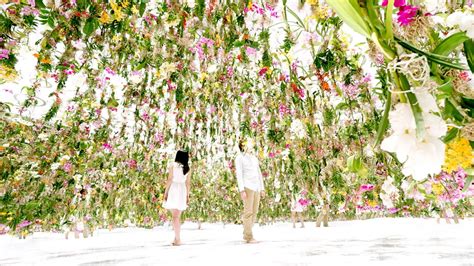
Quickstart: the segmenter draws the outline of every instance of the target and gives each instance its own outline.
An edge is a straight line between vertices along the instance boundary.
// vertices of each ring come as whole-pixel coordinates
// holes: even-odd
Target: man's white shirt
[[[236,173],[237,178],[238,188],[240,192],[244,191],[244,188],[247,188],[253,191],[263,191],[264,189],[263,179],[259,165],[259,162],[256,156],[248,153],[239,153],[235,159]]]

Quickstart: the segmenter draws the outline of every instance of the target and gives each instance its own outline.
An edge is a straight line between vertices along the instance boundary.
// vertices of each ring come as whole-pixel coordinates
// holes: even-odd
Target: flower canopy
[[[190,220],[238,222],[241,204],[238,198],[233,163],[240,139],[252,139],[256,145],[268,196],[263,201],[262,222],[288,217],[292,195],[303,190],[308,191],[309,215],[315,215],[323,204],[329,204],[334,217],[354,218],[363,215],[421,215],[444,214],[449,210],[461,215],[472,211],[472,186],[474,94],[474,43],[472,37],[472,8],[468,3],[439,5],[390,0],[264,1],[226,1],[208,0],[162,1],[131,0],[125,1],[79,0],[65,1],[0,1],[0,137],[0,232],[29,230],[34,227],[58,230],[72,222],[83,221],[95,227],[133,223],[149,226],[165,221],[166,213],[161,206],[168,164],[178,149],[190,150],[193,171],[190,208],[186,215]],[[462,14],[463,20],[453,21],[453,14]]]

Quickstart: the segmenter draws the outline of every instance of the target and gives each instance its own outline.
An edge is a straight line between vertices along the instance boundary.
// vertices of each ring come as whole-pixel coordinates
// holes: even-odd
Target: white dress
[[[166,209],[175,209],[183,211],[187,208],[187,192],[186,185],[187,173],[185,176],[183,173],[183,166],[178,163],[172,163],[173,171],[173,179],[168,192],[168,197],[162,206]]]

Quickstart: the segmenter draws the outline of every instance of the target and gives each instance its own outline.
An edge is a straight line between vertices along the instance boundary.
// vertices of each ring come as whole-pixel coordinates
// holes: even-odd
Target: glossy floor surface
[[[126,228],[96,231],[93,237],[85,239],[65,239],[64,234],[52,233],[36,233],[24,240],[8,236],[0,236],[0,265],[232,265],[395,265],[399,266],[418,265],[474,265],[474,218],[462,220],[459,224],[446,224],[445,220],[438,224],[435,219],[387,218],[370,220],[334,222],[327,228],[316,228],[314,223],[306,223],[304,228],[293,229],[290,223],[280,223],[254,227],[254,234],[259,243],[255,244],[244,244],[241,240],[241,225],[203,224],[200,231],[194,223],[184,223],[182,230],[183,246],[175,247],[170,245],[174,234],[168,225],[152,229]]]

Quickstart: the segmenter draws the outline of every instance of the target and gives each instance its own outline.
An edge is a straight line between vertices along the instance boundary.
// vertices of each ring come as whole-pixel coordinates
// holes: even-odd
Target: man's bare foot
[[[246,243],[249,244],[255,244],[260,242],[254,239],[249,239],[251,240],[246,240]]]

